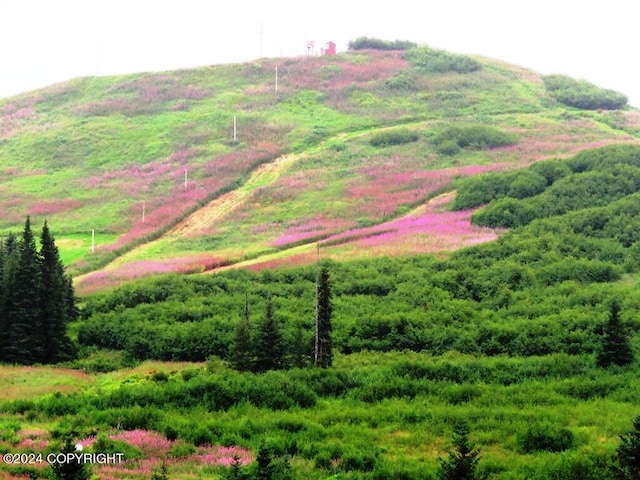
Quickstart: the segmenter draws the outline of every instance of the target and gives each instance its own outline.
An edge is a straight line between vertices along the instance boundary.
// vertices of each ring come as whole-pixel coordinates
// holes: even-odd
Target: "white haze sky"
[[[361,36],[406,40],[459,53],[479,54],[524,66],[545,74],[562,73],[622,92],[628,96],[632,105],[640,107],[640,69],[637,50],[640,3],[635,0],[579,1],[567,0],[381,0],[328,0],[322,1],[258,0],[0,0],[0,99],[81,76],[108,75],[248,61],[263,57],[297,56],[306,54],[306,41],[315,40],[316,54],[327,41],[334,40],[339,51],[346,51],[349,41]]]

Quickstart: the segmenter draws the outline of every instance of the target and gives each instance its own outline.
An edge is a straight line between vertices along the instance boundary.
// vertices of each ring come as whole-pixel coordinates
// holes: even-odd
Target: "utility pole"
[[[233,141],[236,142],[237,140],[237,119],[236,115],[234,115],[233,120]]]
[[[316,276],[315,283],[316,290],[315,293],[315,323],[314,346],[314,367],[318,367],[319,357],[319,346],[320,342],[319,335],[319,245],[317,242]]]
[[[91,234],[91,253],[94,254],[95,250],[95,231],[96,230],[92,229]]]

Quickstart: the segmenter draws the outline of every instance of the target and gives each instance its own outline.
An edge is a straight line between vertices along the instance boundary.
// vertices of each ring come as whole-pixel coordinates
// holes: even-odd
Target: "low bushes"
[[[521,453],[529,454],[542,451],[555,452],[560,452],[568,449],[573,446],[574,436],[572,432],[565,428],[561,428],[551,423],[538,423],[536,422],[517,435],[518,446]]]
[[[349,41],[348,46],[348,50],[406,50],[417,46],[415,42],[397,40],[393,41],[384,40],[370,37],[359,37],[355,40]]]
[[[550,95],[560,102],[568,106],[583,109],[593,110],[597,109],[614,110],[623,108],[627,104],[628,98],[620,93],[610,90],[598,87],[588,82],[576,80],[564,75],[550,75],[543,78],[545,86]]]
[[[419,137],[417,133],[407,129],[396,129],[392,130],[388,130],[374,135],[369,141],[370,145],[377,147],[385,147],[404,144],[418,141]]]
[[[404,54],[404,58],[412,64],[419,71],[425,73],[444,73],[448,72],[463,73],[470,73],[478,70],[482,67],[479,62],[468,56],[459,54],[455,54],[425,46],[408,49]]]
[[[513,134],[497,129],[498,128],[482,125],[454,125],[445,129],[435,136],[433,141],[435,145],[437,152],[444,155],[453,155],[458,153],[464,149],[476,150],[481,149],[493,148],[515,144],[518,138]]]

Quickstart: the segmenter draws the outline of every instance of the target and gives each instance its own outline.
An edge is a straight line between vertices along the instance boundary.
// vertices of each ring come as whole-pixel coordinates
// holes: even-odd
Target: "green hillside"
[[[547,76],[492,60],[379,41],[377,50],[357,50],[331,57],[274,59],[176,72],[78,80],[0,102],[0,236],[20,231],[28,214],[36,229],[46,218],[80,294],[77,312],[71,295],[65,295],[65,309],[79,316],[67,326],[78,356],[56,366],[16,365],[0,365],[0,478],[53,478],[53,470],[43,458],[79,443],[88,454],[123,454],[121,464],[89,464],[94,479],[434,480],[439,479],[536,480],[616,480],[637,478],[640,447],[640,294],[640,112],[627,106],[625,96],[559,75]],[[1,250],[2,306],[25,332],[47,323],[46,314],[30,322],[22,299],[8,294],[16,278],[41,279],[38,260],[22,277],[22,243],[6,242]],[[323,347],[332,353],[328,368],[314,367],[316,316],[323,319]],[[446,471],[464,453],[473,472],[465,476]],[[33,298],[40,314],[48,309]]]
[[[337,56],[271,59],[173,72],[80,79],[0,102],[0,235],[18,231],[28,214],[36,226],[47,218],[72,274],[94,273],[77,279],[80,290],[89,291],[153,272],[197,272],[231,264],[273,265],[307,263],[314,259],[316,241],[325,239],[324,257],[334,259],[402,253],[443,253],[470,243],[496,238],[494,233],[472,227],[444,236],[439,231],[401,232],[393,225],[381,229],[399,232],[382,246],[356,244],[351,240],[370,236],[370,228],[409,214],[412,218],[441,213],[447,201],[424,207],[427,200],[452,188],[452,179],[485,171],[516,168],[544,158],[565,157],[583,149],[615,142],[635,142],[640,132],[640,120],[635,110],[583,110],[560,103],[556,90],[548,90],[540,74],[489,59],[456,56],[422,47],[403,51],[354,50]],[[460,147],[451,136],[451,128],[491,127],[511,140],[501,147],[470,136]],[[275,92],[276,66],[279,86]]]

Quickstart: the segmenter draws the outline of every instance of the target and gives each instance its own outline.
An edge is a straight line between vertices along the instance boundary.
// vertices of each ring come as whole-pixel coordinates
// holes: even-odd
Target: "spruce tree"
[[[59,256],[59,252],[46,222],[45,222],[42,231],[40,257],[41,276],[40,301],[40,311],[42,316],[43,332],[45,336],[44,363],[52,363],[71,357],[71,344],[66,335],[66,325],[71,320],[68,301],[70,284],[65,277],[64,268]]]
[[[88,480],[91,476],[91,472],[86,464],[78,462],[78,460],[72,457],[72,460],[61,463],[54,462],[50,465],[53,472],[53,478],[56,480]],[[77,451],[74,442],[68,437],[59,453],[63,454],[76,453]]]
[[[233,368],[239,371],[250,371],[254,364],[254,351],[251,333],[251,328],[248,298],[245,294],[245,303],[243,315],[234,332],[234,340],[232,346],[231,357],[231,361]]]
[[[633,361],[633,353],[628,336],[620,319],[621,306],[616,298],[611,303],[609,317],[603,328],[603,333],[600,348],[597,354],[596,362],[599,367],[606,368],[612,365],[616,365],[621,366],[629,364]]]
[[[468,439],[469,429],[466,422],[460,422],[454,429],[453,443],[455,450],[449,453],[449,458],[440,460],[441,467],[438,476],[438,480],[483,480],[487,477],[477,473],[477,465],[479,458],[479,450],[473,448]]]
[[[28,364],[43,362],[45,338],[38,294],[41,280],[40,275],[39,257],[30,224],[30,218],[27,217],[21,240],[18,246],[15,265],[10,270],[7,280],[7,295],[5,307],[6,311],[7,333],[4,361],[11,363]]]
[[[254,476],[255,480],[275,480],[275,471],[272,452],[270,448],[263,442],[259,447],[257,455]]]
[[[224,480],[249,480],[249,477],[245,469],[239,456],[235,455],[233,457],[233,461],[228,469],[223,476]]]
[[[264,372],[270,370],[282,369],[286,367],[286,353],[283,335],[279,325],[274,316],[273,311],[273,305],[271,299],[266,301],[265,317],[259,325],[256,341],[256,359],[255,370],[259,372]]]
[[[8,328],[5,303],[6,299],[6,278],[5,274],[6,264],[6,258],[4,242],[0,242],[0,332],[7,332]],[[6,340],[7,339],[5,334],[0,334],[0,362],[4,361],[4,348]]]
[[[2,277],[0,281],[0,331],[6,333],[0,336],[0,362],[8,362],[6,348],[9,342],[10,322],[8,311],[9,291],[9,280],[12,276],[17,262],[17,255],[18,243],[17,238],[14,234],[10,234],[0,245],[1,258],[0,259],[1,265],[0,265]]]
[[[633,430],[620,436],[621,442],[616,451],[616,455],[614,459],[614,472],[616,480],[635,480],[640,479],[640,415],[633,421]]]
[[[319,367],[326,368],[331,366],[333,357],[332,348],[332,340],[331,336],[332,330],[331,317],[332,313],[331,290],[328,267],[323,266],[320,272],[317,287],[317,293],[315,347],[314,365]]]
[[[306,329],[300,324],[296,326],[295,333],[293,340],[293,345],[291,362],[294,366],[298,368],[302,368],[306,366],[310,357],[308,349],[309,345],[307,344],[310,342],[305,341],[304,333]]]

